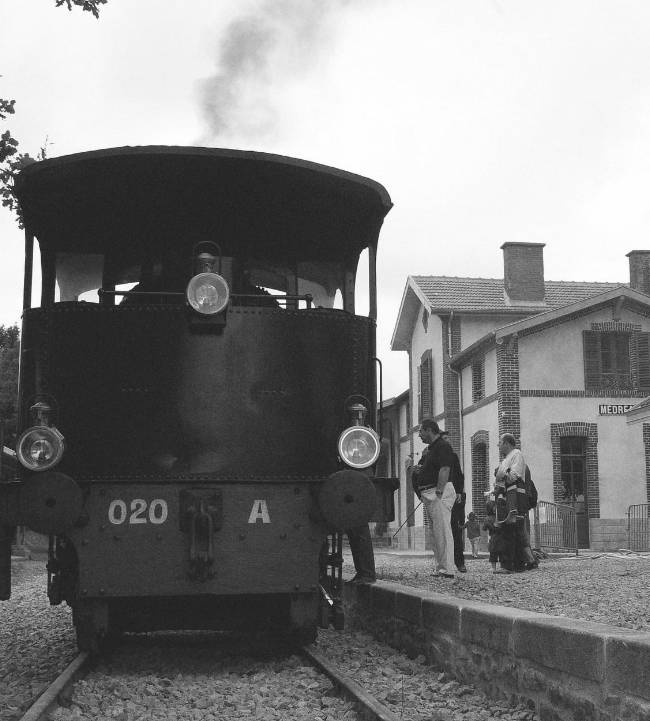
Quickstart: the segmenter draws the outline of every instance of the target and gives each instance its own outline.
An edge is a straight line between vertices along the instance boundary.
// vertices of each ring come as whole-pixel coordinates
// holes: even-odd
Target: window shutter
[[[646,332],[634,333],[634,343],[637,357],[638,369],[638,388],[641,390],[650,390],[650,333]]]
[[[432,371],[433,369],[431,352],[427,351],[422,357],[420,372],[420,390],[421,412],[421,418],[430,417],[433,415],[433,386]]]
[[[595,389],[600,387],[601,383],[601,364],[600,360],[601,350],[601,338],[600,331],[583,331],[584,364],[585,380],[585,389]]]

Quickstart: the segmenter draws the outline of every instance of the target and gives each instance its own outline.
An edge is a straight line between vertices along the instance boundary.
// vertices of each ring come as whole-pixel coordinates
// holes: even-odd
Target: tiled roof
[[[431,309],[477,312],[495,311],[500,312],[514,311],[532,313],[531,305],[519,306],[512,304],[506,305],[504,294],[504,279],[436,276],[413,276],[412,278],[429,302]],[[624,283],[558,281],[545,281],[545,304],[539,304],[539,311],[551,310],[584,300],[617,287],[629,285]]]

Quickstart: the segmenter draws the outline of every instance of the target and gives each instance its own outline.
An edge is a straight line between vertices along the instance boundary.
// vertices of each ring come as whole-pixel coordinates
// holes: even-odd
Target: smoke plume
[[[274,90],[286,81],[304,74],[316,61],[323,50],[330,35],[331,23],[336,10],[347,4],[347,0],[263,0],[256,13],[251,12],[233,20],[228,26],[217,50],[215,74],[200,81],[200,99],[202,111],[208,128],[206,141],[233,134],[255,140],[272,135],[278,125],[278,111],[274,102]]]

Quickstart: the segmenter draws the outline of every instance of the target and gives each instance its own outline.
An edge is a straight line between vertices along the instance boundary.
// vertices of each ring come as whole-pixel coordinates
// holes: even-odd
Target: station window
[[[567,436],[560,439],[561,474],[563,486],[563,493],[562,500],[571,504],[584,504],[586,473],[586,438],[582,437]]]
[[[605,389],[620,390],[650,390],[650,333],[644,332],[612,331],[583,331],[585,385],[586,390],[601,390]]]
[[[472,402],[476,403],[485,398],[485,365],[483,357],[482,358],[472,363],[471,369],[472,375]]]

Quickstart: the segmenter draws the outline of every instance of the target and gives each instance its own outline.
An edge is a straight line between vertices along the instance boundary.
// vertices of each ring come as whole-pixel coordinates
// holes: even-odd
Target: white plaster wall
[[[472,373],[471,366],[466,366],[460,370],[461,384],[461,401],[462,409],[472,405]]]
[[[645,455],[642,426],[629,427],[623,417],[611,416],[601,416],[598,423],[599,436],[598,444],[600,487],[600,518],[619,518],[625,516],[628,506],[632,504],[647,503],[646,490]]]
[[[495,329],[513,321],[513,316],[497,315],[483,315],[471,317],[461,316],[461,350],[465,349],[484,336]]]
[[[553,477],[550,423],[585,422],[598,424],[598,460],[600,511],[600,518],[623,518],[630,504],[646,503],[645,456],[641,425],[629,427],[624,416],[598,416],[598,405],[604,401],[598,398],[521,398],[521,447],[530,469],[541,500],[553,501]]]
[[[592,322],[612,322],[612,309],[602,309],[591,314],[559,324],[533,334],[521,336],[519,340],[520,389],[565,389],[584,390],[583,330],[590,330]],[[624,310],[621,315],[620,321],[639,324],[646,330],[650,329],[649,320]]]

